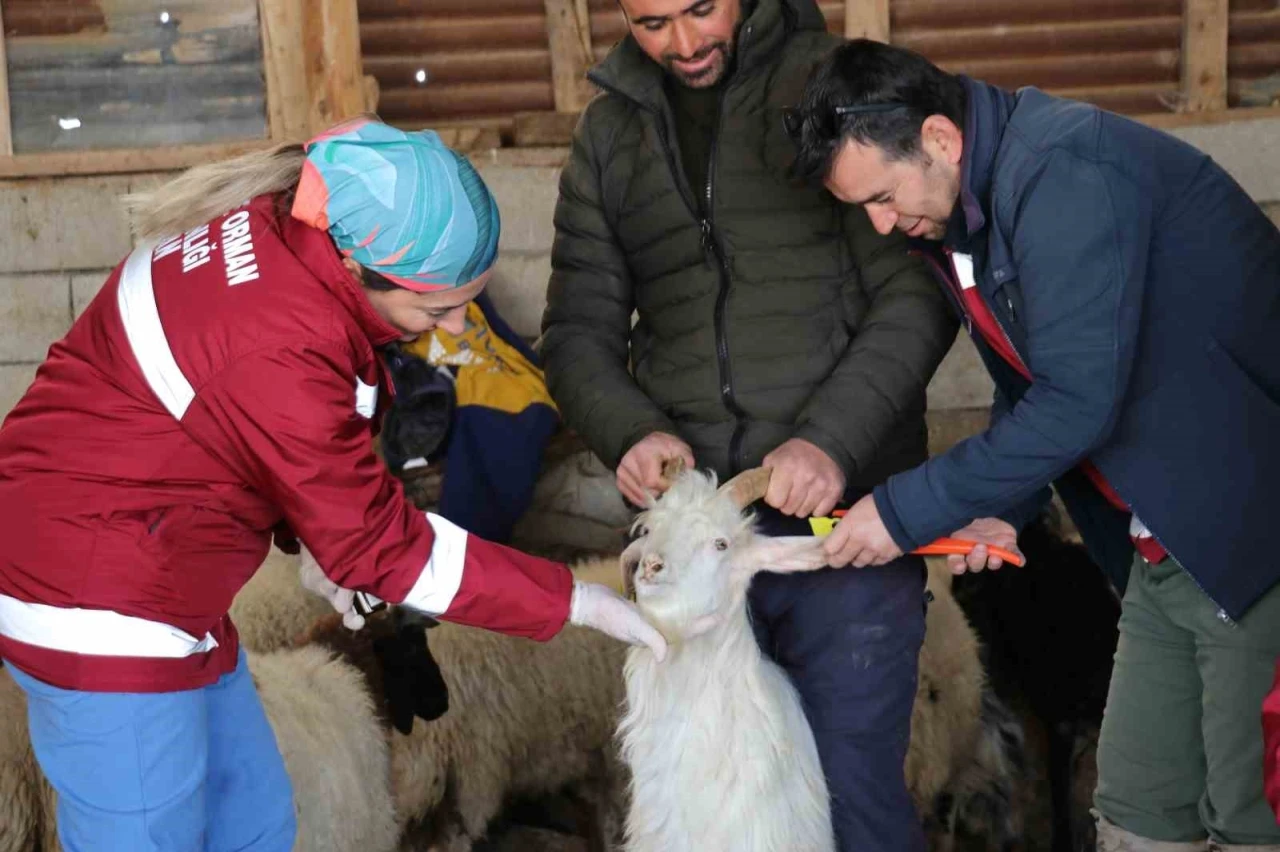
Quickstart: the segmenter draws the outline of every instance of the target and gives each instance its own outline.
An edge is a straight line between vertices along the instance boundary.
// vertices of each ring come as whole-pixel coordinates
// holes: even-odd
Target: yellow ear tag
[[[831,517],[810,517],[809,523],[814,536],[819,537],[824,537],[832,533],[839,519]]]

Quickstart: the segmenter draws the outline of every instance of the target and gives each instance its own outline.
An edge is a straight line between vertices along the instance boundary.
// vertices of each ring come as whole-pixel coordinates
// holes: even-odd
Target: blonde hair
[[[155,189],[129,194],[122,199],[138,240],[177,235],[230,211],[259,195],[293,190],[297,186],[305,159],[305,153],[302,144],[287,143],[220,162],[194,167]]]

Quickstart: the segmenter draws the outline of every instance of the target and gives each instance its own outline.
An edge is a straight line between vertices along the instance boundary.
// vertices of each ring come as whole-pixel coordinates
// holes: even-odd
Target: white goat
[[[741,510],[765,493],[768,470],[745,472],[717,490],[713,477],[688,471],[635,523],[640,536],[622,556],[623,577],[633,576],[638,607],[669,639],[670,656],[660,665],[649,651],[630,650],[624,669],[628,708],[619,728],[623,755],[632,772],[632,800],[627,822],[626,852],[670,852],[674,850],[732,850],[736,852],[824,852],[835,848],[827,791],[815,744],[798,695],[784,671],[761,652],[748,621],[745,596],[752,577],[759,571],[813,570],[826,564],[817,538],[767,538],[755,534]]]

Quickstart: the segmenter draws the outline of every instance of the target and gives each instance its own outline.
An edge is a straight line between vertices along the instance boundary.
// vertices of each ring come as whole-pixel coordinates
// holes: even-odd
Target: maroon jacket
[[[31,387],[0,430],[0,656],[40,679],[64,688],[98,691],[171,691],[207,685],[234,668],[238,638],[227,614],[232,599],[261,563],[279,523],[295,530],[334,583],[462,623],[542,640],[555,635],[567,620],[573,578],[567,568],[474,538],[443,518],[417,511],[373,451],[371,422],[379,389],[388,386],[375,348],[400,336],[371,307],[326,234],[281,214],[275,197],[264,197],[179,237],[138,247],[118,268],[66,337],[54,345]]]
[[[1272,690],[1264,699],[1262,724],[1264,737],[1264,788],[1267,799],[1280,822],[1280,661],[1277,661],[1276,674]]]

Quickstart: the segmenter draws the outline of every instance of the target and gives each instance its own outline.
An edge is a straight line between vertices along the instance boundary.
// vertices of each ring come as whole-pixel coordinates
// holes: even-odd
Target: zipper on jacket
[[[697,200],[682,192],[691,213],[699,223],[701,246],[707,259],[718,268],[720,283],[714,310],[714,323],[720,396],[725,407],[735,418],[735,427],[730,440],[729,457],[731,476],[743,469],[742,446],[747,426],[747,415],[736,401],[730,367],[725,318],[730,286],[729,269],[716,235],[713,212],[715,163],[723,104],[727,86],[718,97],[716,131],[713,135],[708,165],[706,184],[703,189],[706,210],[699,210]],[[593,82],[603,90],[630,101],[653,115],[658,134],[673,176],[679,185],[679,175],[683,173],[683,166],[676,157],[661,113],[593,77]]]
[[[715,341],[722,402],[736,420],[729,447],[730,474],[735,474],[743,469],[742,446],[746,428],[746,414],[736,400],[729,357],[726,314],[731,285],[731,277],[727,262],[716,234],[714,219],[714,180],[719,131],[724,97],[723,91],[718,99],[716,132],[712,137],[704,195],[704,204],[700,224],[704,238],[704,247],[709,248],[719,271],[720,284],[715,305],[714,318]]]

